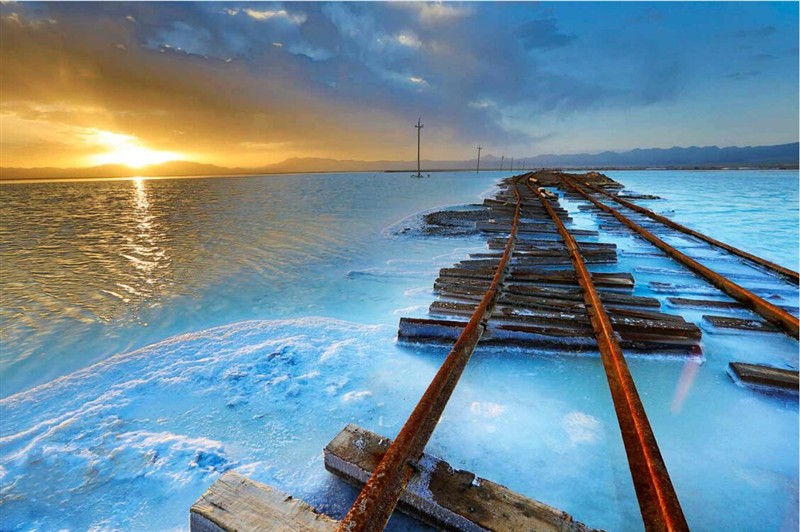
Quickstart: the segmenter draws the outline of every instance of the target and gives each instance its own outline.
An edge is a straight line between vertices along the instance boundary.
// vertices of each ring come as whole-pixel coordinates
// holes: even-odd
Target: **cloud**
[[[286,143],[286,156],[319,152],[331,154],[350,144],[366,146],[358,155],[366,158],[373,143],[369,133],[356,128],[340,129],[340,123],[369,122],[380,124],[371,134],[391,128],[394,120],[388,112],[361,108],[348,102],[329,103],[305,75],[292,75],[298,68],[289,55],[269,46],[276,53],[269,57],[270,70],[253,69],[251,65],[224,62],[174,52],[156,53],[149,48],[136,45],[136,38],[121,25],[97,24],[95,30],[81,39],[63,39],[62,35],[79,35],[82,27],[65,24],[59,30],[3,21],[0,33],[4,56],[0,67],[4,81],[3,112],[10,113],[42,131],[59,123],[63,127],[89,127],[137,137],[166,151],[187,152],[230,153],[228,164],[235,162],[239,142]],[[4,118],[4,161],[12,161],[16,152],[5,150],[14,137]],[[128,51],[123,53],[112,46],[120,40],[127,43]],[[81,111],[90,105],[99,110],[90,116]],[[31,155],[31,151],[16,151],[20,158]],[[191,124],[188,136],[177,132]],[[270,161],[261,159],[250,164],[262,164]],[[68,161],[52,161],[69,167]],[[97,51],[113,49],[116,53]]]
[[[261,11],[254,9],[246,8],[241,10],[251,18],[258,21],[266,21],[274,18],[277,19],[283,19],[297,25],[301,25],[306,22],[307,16],[303,13],[292,14],[283,9],[277,10],[265,10]],[[238,14],[238,9],[229,10],[229,14],[235,15]],[[230,11],[234,11],[234,13],[230,13]]]
[[[315,48],[306,43],[299,43],[291,44],[287,49],[291,54],[304,56],[314,61],[325,61],[333,57],[332,52],[323,48]],[[273,47],[278,44],[278,48],[282,47],[281,43],[273,43]]]
[[[447,22],[466,17],[472,14],[472,10],[469,6],[463,5],[456,5],[452,3],[434,2],[413,2],[406,4],[417,11],[420,22],[427,24],[435,24],[443,22]]]
[[[26,122],[27,143],[48,126],[93,128],[137,137],[145,146],[176,152],[206,152],[219,164],[265,164],[254,145],[280,146],[263,152],[265,157],[320,156],[372,159],[405,157],[409,116],[422,116],[427,125],[429,149],[440,158],[459,157],[464,145],[502,146],[508,153],[543,140],[538,120],[548,116],[544,130],[571,139],[561,124],[601,111],[613,116],[663,104],[677,105],[692,86],[706,94],[732,86],[728,79],[745,79],[761,66],[752,61],[772,61],[776,72],[796,70],[796,58],[777,51],[795,45],[796,38],[780,40],[773,50],[751,40],[749,55],[736,50],[710,51],[701,34],[687,34],[671,13],[657,24],[630,24],[643,8],[617,6],[619,17],[600,18],[587,28],[572,11],[554,5],[546,11],[524,3],[313,3],[295,4],[111,3],[23,3],[3,9],[1,73],[4,81],[0,111]],[[6,150],[17,132],[3,124],[3,158],[23,153]],[[764,34],[772,19],[751,19],[754,34]],[[737,28],[731,22],[713,28],[716,35],[732,35]],[[717,66],[713,74],[705,67],[713,60]],[[53,151],[62,158],[67,148]]]
[[[396,38],[399,44],[413,48],[421,48],[422,44],[418,37],[412,32],[400,33]]]
[[[527,50],[541,50],[545,51],[550,50],[568,45],[575,41],[576,37],[559,32],[554,18],[547,19],[531,20],[520,25],[517,29],[516,34],[523,46]]]
[[[211,35],[209,31],[203,28],[195,28],[184,22],[180,21],[175,21],[171,26],[160,31],[153,39],[149,40],[148,44],[152,49],[170,48],[198,55],[217,56],[217,48],[212,42]]]

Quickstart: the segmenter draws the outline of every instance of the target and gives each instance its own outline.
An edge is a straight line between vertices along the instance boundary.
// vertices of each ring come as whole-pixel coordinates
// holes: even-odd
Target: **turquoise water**
[[[725,242],[798,271],[800,264],[798,241],[800,233],[798,194],[799,183],[797,171],[762,171],[610,171],[605,173],[634,190],[643,191],[663,197],[665,201],[638,201],[642,205],[662,213],[676,221],[706,234],[713,235]]]
[[[20,184],[0,186],[4,208],[0,228],[2,333],[0,423],[0,512],[3,529],[186,529],[190,503],[223,471],[232,468],[298,496],[335,516],[343,515],[356,493],[323,470],[320,450],[349,421],[393,437],[445,356],[447,349],[400,346],[393,341],[399,316],[424,315],[438,269],[484,247],[482,238],[421,237],[400,232],[419,223],[419,213],[439,206],[479,202],[501,175],[465,173],[410,180],[405,174],[352,174]],[[602,367],[598,358],[480,348],[470,363],[428,448],[433,455],[571,513],[586,524],[611,530],[639,530],[640,519]],[[798,439],[797,401],[757,394],[734,385],[723,370],[731,359],[797,367],[797,342],[778,335],[749,336],[704,333],[702,363],[636,358],[629,362],[691,527],[698,530],[788,530],[797,528]],[[666,198],[643,203],[722,240],[796,269],[798,249],[797,172],[610,172],[631,189]],[[639,293],[665,298],[649,289],[648,282],[658,279],[709,289],[664,258],[622,255],[614,269],[634,272]],[[696,247],[697,243],[674,238],[721,269],[750,277],[764,274]],[[767,277],[758,281],[789,305],[796,304],[796,291]],[[624,251],[642,250],[645,244],[627,235],[607,235]],[[579,226],[594,227],[596,220],[566,201]],[[686,318],[700,323],[702,312],[685,311]],[[401,520],[396,529],[414,526]]]

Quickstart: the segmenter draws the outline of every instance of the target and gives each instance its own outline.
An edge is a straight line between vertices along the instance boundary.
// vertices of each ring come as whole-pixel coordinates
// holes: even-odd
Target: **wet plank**
[[[437,528],[445,530],[501,531],[584,532],[592,530],[565,512],[516,493],[501,485],[479,477],[470,472],[456,469],[445,461],[425,453],[419,460],[398,504],[398,509]],[[324,449],[324,460],[326,469],[357,487],[363,486],[390,445],[391,440],[349,423]]]
[[[542,272],[536,276],[530,275],[523,279],[517,279],[518,283],[512,278],[506,279],[509,284],[504,290],[513,291],[524,295],[543,287],[533,285],[546,285],[547,289],[555,290],[564,289],[578,289],[578,284],[573,272],[556,271]],[[434,292],[456,286],[478,288],[488,286],[489,278],[484,275],[461,276],[457,275],[441,275],[434,282]],[[632,277],[627,274],[609,273],[596,273],[592,275],[595,285],[604,290],[629,290],[633,288],[634,281]],[[654,298],[638,298],[630,301],[656,301],[652,306],[661,306]]]
[[[579,289],[550,288],[533,286],[509,285],[500,296],[500,301],[521,308],[584,309],[583,299]],[[637,311],[641,313],[648,309],[660,309],[660,302],[656,299],[630,295],[618,292],[600,290],[601,299],[609,308],[613,307],[617,313]],[[480,301],[484,294],[485,290],[478,286],[453,284],[448,286],[440,286],[436,293],[445,298],[466,301]],[[683,319],[676,315],[675,319]],[[642,313],[639,317],[646,317]],[[662,316],[672,316],[666,314]]]
[[[686,322],[682,317],[651,313],[647,316],[636,315],[635,312],[609,313],[611,322],[621,338],[636,341],[653,341],[661,343],[694,344],[698,343],[701,337],[701,331],[696,325]],[[569,329],[582,333],[591,331],[591,326],[587,314],[581,310],[577,312],[546,310],[534,310],[520,311],[511,306],[499,305],[492,317],[492,324],[512,324],[530,326],[541,326]],[[436,301],[429,306],[431,315],[469,317],[474,311],[476,305],[472,304],[440,301]]]
[[[538,348],[564,352],[594,352],[597,348],[593,331],[588,324],[583,325],[572,321],[564,322],[553,320],[538,319],[524,324],[503,323],[493,320],[489,322],[487,329],[481,339],[481,344],[494,345],[505,345],[510,344],[533,348]],[[699,353],[698,338],[694,333],[665,335],[656,331],[652,332],[645,330],[629,329],[620,332],[622,349],[639,351],[644,355],[654,355],[673,354],[683,355]],[[466,325],[465,321],[447,319],[403,318],[399,321],[398,340],[406,342],[435,343],[448,343],[454,341]]]
[[[779,328],[767,322],[756,319],[746,319],[708,315],[703,315],[703,320],[720,329],[731,329],[748,331],[769,332],[782,332]]]
[[[800,380],[798,371],[772,367],[763,365],[751,364],[738,362],[734,362],[729,364],[728,372],[735,381],[747,386],[766,391],[774,391],[797,394]]]
[[[679,307],[706,308],[735,309],[740,309],[745,307],[741,303],[734,301],[728,301],[710,300],[696,299],[677,297],[668,297],[667,300],[671,305]]]
[[[617,198],[618,197],[622,199],[633,200],[659,200],[663,198],[655,195],[648,194],[626,193],[624,194],[617,194]]]
[[[325,532],[337,530],[338,522],[318,512],[308,504],[267,485],[253,481],[233,471],[228,471],[215,481],[190,508],[190,531],[195,532],[260,531],[287,530],[302,532]]]
[[[529,233],[533,234],[540,233],[546,233],[559,234],[552,223],[525,223],[518,226],[518,233]],[[488,233],[495,233],[508,234],[510,231],[510,223],[491,222],[478,222],[475,227],[480,231]],[[574,229],[569,231],[577,236],[599,236],[598,230]]]
[[[518,241],[515,246],[515,254],[519,252],[542,250],[543,249],[563,249],[564,245],[559,234],[558,238],[554,236],[548,239],[524,238]],[[588,242],[578,242],[579,246],[582,250],[587,249],[616,249],[616,245],[612,243]],[[490,238],[487,242],[489,250],[499,250],[504,249],[506,240],[498,238]]]
[[[558,271],[546,271],[537,267],[552,266],[565,266],[572,265],[568,257],[536,257],[523,266],[512,266],[509,277],[510,281],[522,281],[534,283],[541,283],[574,284],[578,282],[575,275],[562,274]],[[439,273],[440,278],[464,278],[491,279],[495,272],[494,268],[478,264],[474,268],[469,265],[463,264],[456,267],[442,268]],[[597,274],[607,281],[606,287],[612,283],[619,288],[628,288],[633,286],[632,277],[627,277],[622,274],[615,276],[607,274]],[[591,257],[586,259],[586,264],[607,264],[615,262],[600,256],[599,258]]]

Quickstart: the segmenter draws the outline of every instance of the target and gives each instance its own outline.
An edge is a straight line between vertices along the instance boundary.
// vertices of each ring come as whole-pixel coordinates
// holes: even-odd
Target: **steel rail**
[[[555,224],[567,248],[584,296],[585,307],[590,319],[597,341],[628,459],[629,466],[643,521],[647,531],[676,531],[689,529],[652,429],[608,315],[591,278],[576,241],[543,194],[527,181],[528,186],[538,197]]]
[[[521,197],[518,190],[519,177],[511,182],[517,200],[511,231],[502,257],[489,288],[445,360],[406,422],[378,465],[338,528],[339,531],[380,531],[385,527],[415,466],[434,430],[458,381],[478,342],[495,307],[499,294],[499,288],[505,276],[514,247],[521,208]]]
[[[676,249],[620,213],[616,209],[604,204],[591,196],[581,187],[568,177],[559,174],[559,179],[570,188],[578,193],[597,207],[613,216],[618,220],[664,252],[673,259],[704,278],[712,284],[733,298],[742,303],[768,321],[778,326],[791,336],[798,338],[800,331],[800,320],[782,309],[768,302],[741,286],[733,282]]]
[[[591,190],[607,197],[624,206],[676,230],[692,236],[712,245],[723,249],[733,254],[750,261],[764,268],[785,278],[794,284],[800,284],[800,276],[797,272],[725,243],[685,226],[625,199],[616,196],[580,178],[572,178],[577,182]]]

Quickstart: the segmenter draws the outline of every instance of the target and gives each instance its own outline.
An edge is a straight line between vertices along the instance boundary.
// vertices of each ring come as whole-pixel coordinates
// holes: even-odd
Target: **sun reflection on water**
[[[160,234],[160,229],[151,210],[146,179],[139,177],[134,177],[133,182],[132,212],[135,218],[135,226],[131,225],[131,231],[126,237],[128,253],[124,253],[123,257],[127,259],[137,273],[137,285],[134,289],[138,294],[147,298],[153,297],[158,285],[160,270],[168,266],[169,262],[169,257],[166,250],[159,245],[165,235]],[[133,288],[129,286],[122,288]]]

